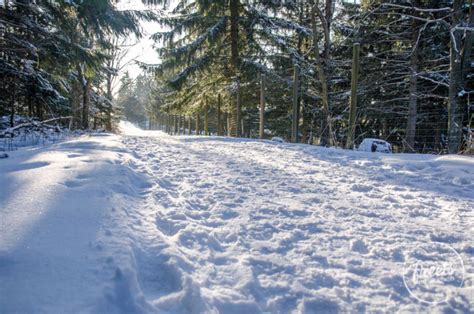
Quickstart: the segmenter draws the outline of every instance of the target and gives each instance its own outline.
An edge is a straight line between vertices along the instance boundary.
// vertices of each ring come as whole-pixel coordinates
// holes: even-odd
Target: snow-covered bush
[[[391,144],[383,140],[379,139],[369,138],[365,138],[359,146],[358,149],[359,151],[374,152],[391,153],[392,151]]]
[[[6,151],[13,150],[19,147],[50,143],[54,143],[68,136],[71,133],[67,127],[70,117],[55,118],[43,121],[19,116],[15,116],[14,120],[16,125],[13,127],[8,127],[10,124],[9,117],[0,117],[0,146],[1,150]]]

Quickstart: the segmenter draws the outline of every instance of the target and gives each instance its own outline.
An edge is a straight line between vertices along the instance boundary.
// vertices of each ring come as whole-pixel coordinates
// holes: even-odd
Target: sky
[[[132,39],[131,41],[136,44],[129,48],[127,55],[125,59],[129,61],[134,59],[144,63],[155,64],[159,62],[159,58],[157,52],[153,47],[154,41],[149,37],[158,30],[159,26],[156,22],[143,22],[142,25],[144,32],[143,38],[137,39]],[[128,71],[131,77],[136,77],[143,71],[135,62],[131,62],[124,68],[124,72]]]
[[[129,48],[124,62],[129,62],[122,72],[121,75],[128,71],[130,76],[136,78],[143,70],[134,62],[130,62],[132,60],[136,60],[145,63],[155,64],[159,62],[159,58],[158,55],[153,47],[154,42],[150,37],[151,35],[160,30],[159,24],[155,22],[142,22],[143,35],[141,39],[131,39],[129,42],[135,44],[130,48]],[[139,0],[121,0],[118,5],[118,9],[129,10],[145,10],[148,8]]]

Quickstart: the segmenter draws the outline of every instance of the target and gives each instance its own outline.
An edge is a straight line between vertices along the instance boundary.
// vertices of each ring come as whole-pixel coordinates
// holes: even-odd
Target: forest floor
[[[25,148],[9,153],[11,157],[0,160],[0,313],[187,313],[191,312],[224,313],[358,312],[380,310],[393,311],[447,311],[472,312],[474,308],[474,216],[474,159],[469,157],[366,153],[265,141],[214,137],[170,136],[158,131],[142,131],[122,122],[123,135],[94,134],[43,147]]]

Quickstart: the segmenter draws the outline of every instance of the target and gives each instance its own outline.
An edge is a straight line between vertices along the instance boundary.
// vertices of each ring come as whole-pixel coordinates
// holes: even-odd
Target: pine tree
[[[73,114],[77,125],[87,129],[92,113],[94,122],[103,116],[97,112],[109,108],[102,97],[101,85],[103,80],[104,62],[108,59],[107,48],[111,46],[109,41],[110,35],[123,36],[132,33],[140,37],[140,31],[138,23],[140,19],[153,19],[153,15],[147,12],[129,12],[116,10],[111,1],[78,0],[70,1],[23,0],[19,1],[8,1],[0,10],[0,72],[1,92],[8,96],[0,108],[0,114],[10,114],[12,125],[16,113],[44,120],[46,114],[50,116]]]
[[[297,24],[277,16],[275,8],[285,8],[284,3],[249,2],[244,4],[237,0],[232,0],[211,3],[198,1],[188,2],[179,2],[171,12],[171,17],[162,18],[162,24],[170,30],[154,34],[154,38],[165,46],[158,50],[164,61],[157,69],[160,74],[167,76],[170,85],[179,90],[200,87],[207,86],[206,91],[212,94],[217,91],[228,94],[227,98],[232,100],[232,105],[227,109],[232,118],[232,135],[240,135],[240,130],[243,105],[246,91],[242,91],[243,84],[256,79],[254,73],[270,71],[265,64],[274,52],[268,52],[263,48],[270,44],[276,46],[279,51],[286,48],[291,55],[292,51],[286,41],[295,30],[308,33],[308,30],[301,27]],[[193,97],[194,101],[200,103],[199,108],[204,103],[203,98]],[[277,34],[278,31],[284,31],[288,34]],[[194,93],[206,97],[204,93]],[[271,28],[275,33],[268,32]],[[194,84],[198,81],[204,84]]]

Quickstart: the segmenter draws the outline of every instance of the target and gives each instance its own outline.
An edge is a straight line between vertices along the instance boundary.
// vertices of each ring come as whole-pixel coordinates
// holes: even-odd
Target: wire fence
[[[406,115],[389,115],[382,117],[376,123],[363,121],[366,113],[362,109],[358,116],[358,121],[355,126],[355,149],[366,138],[375,138],[385,140],[391,144],[394,153],[411,152],[435,154],[443,154],[448,153],[447,117],[440,119],[440,112],[419,112],[415,135],[415,139],[413,147],[408,143],[406,128],[407,119]],[[216,108],[210,108],[207,112],[203,111],[189,115],[176,115],[160,114],[146,123],[145,127],[152,130],[161,130],[171,135],[190,135],[231,136],[231,115],[225,111],[218,115]],[[299,117],[297,142],[306,144],[328,146],[323,142],[322,135],[327,132],[327,128],[318,115]],[[287,141],[291,140],[291,114],[281,117],[272,117],[272,111],[265,112],[264,139],[270,139],[274,137],[281,137]],[[257,107],[243,110],[240,129],[240,137],[258,139],[260,122]],[[462,143],[460,149],[461,153],[474,154],[474,116],[472,112],[468,112],[470,116],[468,126],[462,129]],[[333,117],[334,132],[333,136],[336,141],[334,146],[345,147],[349,126],[345,117]],[[466,119],[465,114],[461,119]]]

